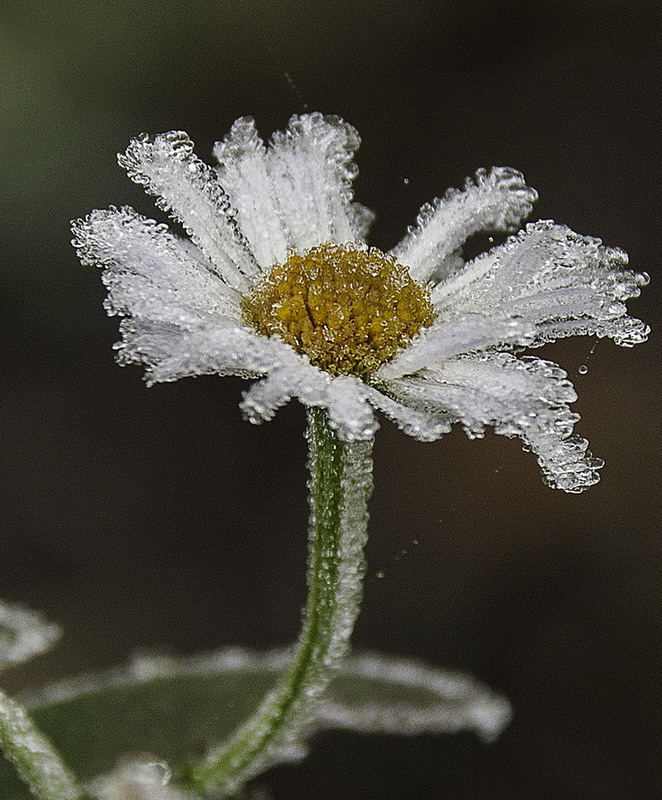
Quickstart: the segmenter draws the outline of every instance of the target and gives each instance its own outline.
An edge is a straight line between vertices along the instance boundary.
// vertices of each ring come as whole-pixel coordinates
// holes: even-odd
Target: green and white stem
[[[308,577],[308,597],[302,630],[288,668],[251,718],[246,721],[231,739],[209,753],[203,763],[193,770],[192,782],[197,791],[223,797],[235,793],[250,779],[276,763],[297,758],[302,750],[302,736],[315,711],[318,699],[329,683],[347,651],[360,605],[365,564],[363,551],[366,540],[368,517],[367,505],[372,489],[372,441],[342,442],[331,427],[324,409],[310,408],[308,412],[307,438],[309,446],[310,531]]]
[[[87,796],[71,774],[50,742],[35,726],[24,709],[0,690],[0,748],[6,757],[12,764],[37,800],[84,800]]]

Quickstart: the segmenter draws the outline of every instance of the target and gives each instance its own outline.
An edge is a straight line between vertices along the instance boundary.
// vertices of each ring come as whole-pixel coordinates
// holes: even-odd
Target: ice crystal
[[[459,422],[470,436],[481,436],[487,425],[505,436],[521,438],[536,455],[548,484],[574,493],[596,483],[601,462],[590,455],[586,442],[571,433],[578,416],[569,410],[576,394],[562,369],[549,362],[520,354],[523,349],[575,334],[610,337],[619,345],[630,346],[647,339],[647,325],[626,315],[625,300],[637,296],[648,277],[626,270],[626,254],[550,221],[535,222],[516,232],[537,197],[518,171],[503,167],[479,170],[462,190],[452,190],[422,209],[416,224],[390,254],[430,296],[435,318],[382,363],[375,359],[367,374],[336,374],[302,347],[295,349],[280,332],[261,328],[241,310],[272,271],[315,248],[363,248],[372,213],[352,200],[351,184],[357,173],[353,158],[360,141],[355,129],[338,118],[312,114],[293,117],[288,128],[265,145],[250,118],[238,119],[225,139],[215,146],[216,170],[198,159],[185,132],[137,137],[119,159],[131,178],[158,197],[157,203],[183,225],[191,240],[184,240],[129,208],[98,211],[74,223],[74,243],[83,262],[101,266],[108,291],[107,312],[122,316],[119,362],[144,364],[148,383],[210,373],[259,378],[244,395],[242,410],[253,423],[270,419],[278,408],[292,398],[326,409],[341,439],[371,439],[376,429],[375,408],[392,418],[405,432],[422,440],[435,440]],[[507,241],[465,264],[461,248],[469,236],[481,231],[512,231]],[[367,336],[382,325],[377,318],[356,328],[349,306],[329,315]],[[318,345],[332,334],[323,326],[316,332]]]

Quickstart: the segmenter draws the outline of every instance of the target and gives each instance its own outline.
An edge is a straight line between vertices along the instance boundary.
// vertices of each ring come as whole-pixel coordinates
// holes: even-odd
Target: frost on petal
[[[146,366],[145,377],[149,384],[174,381],[181,378],[207,374],[234,375],[249,378],[267,374],[285,364],[289,364],[295,353],[279,339],[260,336],[248,328],[211,326],[202,326],[189,330],[162,322],[156,323],[141,320],[127,319],[120,324],[124,339],[118,346],[118,359],[121,364],[142,363]]]
[[[343,375],[334,378],[330,384],[326,407],[331,425],[335,428],[340,438],[346,441],[365,440],[372,439],[378,427],[374,413],[367,399],[366,387],[361,380],[354,376]]]
[[[584,440],[572,436],[573,426],[579,418],[567,405],[576,399],[576,394],[564,371],[551,362],[531,357],[518,359],[508,353],[492,352],[459,357],[415,375],[389,381],[386,386],[398,400],[420,410],[449,415],[462,424],[469,436],[483,436],[485,426],[492,425],[497,433],[510,437],[520,437],[536,454],[548,485],[570,492],[579,492],[597,482],[602,462],[592,457]]]
[[[400,429],[407,434],[421,441],[433,441],[451,430],[452,419],[446,415],[433,414],[412,408],[393,399],[375,387],[366,386],[366,395],[370,403],[397,424]]]
[[[474,179],[467,178],[464,190],[451,189],[441,198],[422,208],[415,227],[409,229],[408,235],[392,251],[397,260],[409,266],[413,279],[427,282],[445,260],[450,270],[454,263],[453,259],[446,261],[473,234],[484,231],[514,231],[531,211],[538,194],[535,190],[527,186],[521,173],[508,167],[495,167],[490,170],[478,169]]]
[[[268,169],[280,213],[289,233],[288,242],[294,249],[301,251],[326,242],[342,243],[360,240],[367,223],[366,211],[361,207],[353,208],[351,183],[358,173],[352,157],[360,142],[357,131],[339,118],[315,113],[291,118],[288,131],[275,133],[267,155]]]
[[[214,322],[224,326],[240,324],[239,295],[219,278],[199,251],[189,243],[173,236],[164,225],[143,217],[129,207],[93,212],[85,219],[73,222],[74,244],[82,262],[104,268],[103,279],[109,291],[106,306],[109,313],[166,323],[187,328]]]
[[[229,197],[242,231],[250,246],[260,267],[265,269],[286,259],[288,246],[292,244],[277,207],[273,183],[268,172],[266,147],[257,133],[253,118],[245,117],[237,120],[224,140],[215,144],[214,154],[219,163],[219,180]]]
[[[475,311],[487,314],[516,314],[536,325],[535,346],[563,336],[585,334],[611,337],[619,345],[633,345],[646,339],[649,329],[644,323],[626,316],[625,300],[637,296],[648,278],[625,269],[628,256],[618,249],[604,247],[599,239],[582,236],[549,220],[528,224],[524,230],[500,246],[474,260],[433,290],[432,299],[439,314],[460,309]]]
[[[497,345],[515,344],[525,346],[534,340],[534,328],[529,322],[517,317],[507,318],[468,313],[466,314],[447,317],[440,316],[431,328],[423,330],[410,346],[378,370],[374,377],[378,379],[390,379],[415,372],[421,368],[431,366],[456,355]]]
[[[331,424],[336,430],[340,438],[345,441],[371,440],[378,426],[372,410],[366,399],[366,387],[359,379],[349,376],[333,377],[313,366],[305,358],[294,354],[291,363],[270,370],[268,376],[252,385],[245,393],[241,408],[248,420],[255,424],[272,419],[276,411],[292,399],[297,397],[303,405],[326,408]]]
[[[327,397],[328,387],[332,377],[313,366],[304,357],[293,354],[291,362],[271,369],[267,377],[252,384],[244,394],[241,404],[241,409],[247,419],[255,424],[271,420],[278,409],[295,397],[301,398],[308,406],[325,406]]]
[[[118,156],[119,164],[124,167],[132,180],[146,187],[147,191],[156,196],[158,205],[182,224],[193,240],[211,260],[220,276],[235,288],[245,288],[248,284],[247,276],[254,276],[258,271],[257,265],[245,243],[232,216],[228,199],[213,169],[198,159],[193,153],[193,143],[183,131],[172,131],[151,138],[145,134],[131,141],[125,153]]]

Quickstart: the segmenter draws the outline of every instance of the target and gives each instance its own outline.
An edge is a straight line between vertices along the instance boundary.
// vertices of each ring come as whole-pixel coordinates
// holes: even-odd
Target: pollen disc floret
[[[255,284],[251,293],[243,299],[242,308],[245,320],[265,336],[277,335],[297,351],[307,355],[312,364],[334,375],[351,374],[366,377],[404,348],[421,328],[432,324],[435,314],[427,289],[412,280],[407,269],[390,256],[377,249],[357,244],[343,245],[323,244],[301,253],[291,252],[285,263],[275,265],[269,274]]]

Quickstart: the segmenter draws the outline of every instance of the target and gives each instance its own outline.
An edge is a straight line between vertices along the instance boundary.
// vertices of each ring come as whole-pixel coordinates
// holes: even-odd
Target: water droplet
[[[578,367],[578,374],[583,375],[587,374],[588,370],[588,366],[584,364],[583,364]]]
[[[405,185],[409,185],[410,181],[410,179],[406,177],[404,179],[403,177],[403,182]]]

